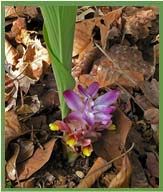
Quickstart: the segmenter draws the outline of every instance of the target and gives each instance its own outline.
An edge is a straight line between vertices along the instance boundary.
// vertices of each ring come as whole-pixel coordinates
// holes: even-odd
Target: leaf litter
[[[159,110],[159,75],[158,71],[159,67],[159,12],[158,7],[114,7],[90,6],[78,7],[76,20],[73,52],[72,59],[72,73],[76,81],[76,85],[88,86],[95,81],[99,83],[100,87],[99,95],[113,88],[119,89],[121,93],[113,119],[113,125],[103,132],[101,138],[93,144],[94,151],[90,158],[79,157],[72,163],[68,163],[67,157],[64,145],[60,140],[60,136],[51,132],[48,127],[48,124],[55,120],[61,119],[60,109],[56,84],[50,64],[50,59],[43,39],[42,32],[43,21],[39,7],[34,6],[5,6],[5,27],[6,31],[5,50],[5,136],[6,162],[6,183],[11,182],[14,187],[30,188],[34,187],[39,188],[121,188],[125,187],[134,188],[142,187],[147,188],[151,187],[155,188],[159,186]],[[125,154],[127,150],[131,151]]]

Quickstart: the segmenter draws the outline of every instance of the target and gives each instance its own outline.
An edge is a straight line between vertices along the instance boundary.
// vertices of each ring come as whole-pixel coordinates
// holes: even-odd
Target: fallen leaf
[[[32,156],[34,152],[34,145],[32,141],[30,140],[21,140],[18,142],[20,146],[20,150],[19,154],[17,158],[17,163],[19,163],[26,160]]]
[[[87,15],[94,15],[95,13],[95,12],[91,7],[87,7],[84,11],[82,6],[81,9],[78,9],[76,18],[76,22],[80,22],[80,21],[84,20]]]
[[[19,183],[21,184],[19,184],[15,185],[14,188],[35,188],[35,180],[37,179],[33,178],[31,178],[25,181]]]
[[[149,152],[147,152],[147,156],[146,165],[148,170],[152,177],[160,178],[159,177],[159,162],[154,154],[155,153]]]
[[[109,186],[109,188],[125,188],[129,187],[130,179],[132,172],[132,166],[129,159],[127,155],[123,158],[122,165],[121,169],[118,174],[114,177]]]
[[[20,149],[19,145],[15,143],[12,143],[11,145],[13,153],[13,154],[9,160],[7,162],[6,167],[6,171],[9,179],[13,181],[17,179],[17,175],[16,177],[17,173],[16,164],[17,159]]]
[[[133,169],[131,179],[131,188],[151,188],[150,184],[149,184],[145,174],[144,171],[144,170],[139,160],[138,161],[138,157],[133,151],[131,154],[131,162]]]
[[[18,53],[16,49],[10,44],[8,40],[5,39],[5,64],[10,64],[11,66],[14,65],[15,66],[17,64],[18,60]]]
[[[135,37],[136,40],[140,39],[144,39],[145,38],[149,35],[149,28],[152,27],[152,21],[155,20],[158,13],[158,12],[154,11],[156,10],[150,9],[146,10],[138,9],[136,13],[137,14],[135,14],[131,16],[126,17],[125,32],[125,34],[130,34]]]
[[[139,105],[140,106],[145,110],[147,110],[151,108],[153,108],[153,106],[149,100],[143,95],[136,95],[135,98],[137,102]]]
[[[35,31],[30,31],[23,29],[22,29],[20,34],[16,37],[17,42],[22,43],[27,46],[27,47],[23,56],[19,61],[16,66],[16,68],[20,70],[21,69],[25,68],[24,72],[22,73],[24,74],[28,77],[35,80],[39,80],[40,77],[50,64],[50,58],[47,49],[42,46],[40,40],[35,37],[34,39],[31,38],[31,34],[36,33]]]
[[[111,166],[109,165],[107,165],[107,160],[106,162],[103,158],[99,157],[98,157],[91,168],[90,169],[84,179],[80,181],[79,186],[78,184],[77,188],[90,188],[95,182],[102,174],[103,173]]]
[[[73,51],[73,57],[79,54],[90,44],[92,40],[92,36],[95,31],[94,30],[98,28],[98,30],[100,33],[101,39],[98,39],[102,41],[102,46],[105,47],[106,40],[107,38],[108,30],[110,26],[113,22],[119,18],[122,12],[123,8],[119,8],[121,9],[117,9],[101,17],[98,17],[81,21],[81,22],[76,23],[75,28],[74,40]],[[88,30],[85,30],[86,29]]]
[[[18,17],[23,16],[21,17],[26,17],[28,16],[32,18],[37,17],[39,13],[37,9],[39,8],[36,6],[15,6],[17,7],[13,6],[5,6],[5,18],[9,18]]]
[[[146,78],[149,78],[154,72],[154,68],[153,64],[144,60],[142,54],[138,49],[137,47],[132,47],[124,45],[117,44],[116,46],[116,44],[112,46],[108,52],[108,53],[111,58],[113,62],[114,63],[118,65],[122,70],[136,71],[143,74]]]
[[[11,111],[5,112],[5,149],[7,149],[8,145],[10,142],[12,140],[20,136],[21,135],[23,135],[27,130],[26,131],[22,129],[19,123],[16,113],[12,110]]]
[[[49,159],[53,150],[54,145],[55,145],[56,140],[57,139],[53,138],[51,140],[44,145],[44,150],[40,148],[37,149],[34,154],[31,158],[20,165],[21,167],[19,169],[20,173],[19,171],[19,180],[27,179],[34,173],[40,169]]]
[[[152,81],[150,82],[148,81],[144,81],[140,86],[140,87],[144,94],[151,103],[158,108],[159,106],[159,83],[156,79],[152,79]]]
[[[26,29],[26,19],[22,17],[18,17],[14,22],[13,20],[11,31],[10,32],[6,32],[6,34],[9,39],[13,39],[14,38],[20,33],[21,29]]]
[[[159,110],[157,108],[151,107],[153,108],[150,108],[146,110],[145,110],[144,114],[144,118],[151,124],[157,124],[158,126],[159,122]]]
[[[103,131],[101,138],[96,142],[94,144],[94,150],[97,155],[103,158],[108,161],[115,158],[115,157],[120,156],[122,151],[123,151],[126,141],[126,139],[131,128],[132,124],[131,122],[119,108],[115,113],[114,115],[115,119],[116,129],[115,131]],[[122,160],[121,159],[117,159],[119,160],[114,161],[114,164],[118,171],[119,170],[120,170],[122,164]],[[130,147],[132,144],[131,142],[131,144]]]

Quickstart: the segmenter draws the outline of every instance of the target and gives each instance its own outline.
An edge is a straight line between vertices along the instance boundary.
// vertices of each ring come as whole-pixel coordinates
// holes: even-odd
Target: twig
[[[115,158],[108,162],[104,165],[99,168],[96,169],[89,174],[84,178],[86,178],[92,175],[93,173],[94,175],[94,171],[95,172],[106,167],[111,164],[115,161],[123,157],[127,154],[134,148],[135,144],[133,143],[132,142],[132,146],[126,151],[119,156],[115,157]]]
[[[114,83],[121,88],[126,94],[130,96],[133,100],[142,110],[144,113],[145,110],[136,100],[125,88],[118,83]]]
[[[125,76],[123,77],[125,77],[130,81],[136,86],[136,82],[126,73],[122,70],[120,68],[118,64],[114,62],[110,56],[96,43],[95,42],[96,47],[106,56],[108,60],[112,62],[113,65],[117,68],[119,73],[123,75]]]

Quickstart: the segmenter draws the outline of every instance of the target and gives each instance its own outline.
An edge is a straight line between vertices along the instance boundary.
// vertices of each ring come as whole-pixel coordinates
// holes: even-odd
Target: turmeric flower
[[[91,152],[93,151],[92,146],[92,141],[100,135],[99,131],[108,128],[108,126],[112,124],[112,114],[116,108],[113,104],[117,101],[120,92],[116,90],[112,90],[108,92],[101,96],[97,97],[96,96],[99,89],[99,86],[97,82],[93,82],[86,90],[80,84],[78,88],[81,98],[78,94],[71,90],[66,90],[63,94],[66,102],[68,106],[71,110],[71,113],[62,121],[57,121],[51,124],[50,125],[51,130],[59,130],[65,132],[65,138],[66,142],[73,150],[77,152],[82,152],[86,156],[90,156]]]

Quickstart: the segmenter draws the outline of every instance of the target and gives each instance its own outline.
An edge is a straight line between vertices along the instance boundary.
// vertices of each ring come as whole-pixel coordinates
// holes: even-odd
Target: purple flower
[[[81,151],[85,156],[89,156],[93,150],[92,146],[92,142],[97,139],[100,135],[99,131],[103,130],[109,127],[112,123],[112,114],[116,108],[113,104],[117,101],[120,92],[116,90],[112,90],[108,92],[101,96],[97,97],[96,96],[99,89],[99,85],[97,82],[93,82],[86,90],[80,84],[78,87],[81,97],[72,90],[66,90],[63,94],[66,102],[68,106],[71,110],[71,113],[62,121],[56,121],[50,124],[50,129],[54,131],[60,130],[65,133],[64,138],[65,142],[75,151],[77,152]]]
[[[84,89],[80,84],[78,87],[80,93],[83,98],[83,99],[79,97],[76,93],[71,90],[66,90],[64,93],[64,97],[66,102],[68,106],[72,111],[69,116],[70,119],[82,119],[90,126],[96,125],[94,124],[96,123],[100,123],[105,125],[111,121],[112,115],[110,114],[115,111],[116,107],[112,105],[112,104],[116,102],[120,92],[116,90],[112,90],[99,97],[98,96],[95,100],[95,97],[99,89],[99,86],[97,82],[93,82],[87,89]]]

